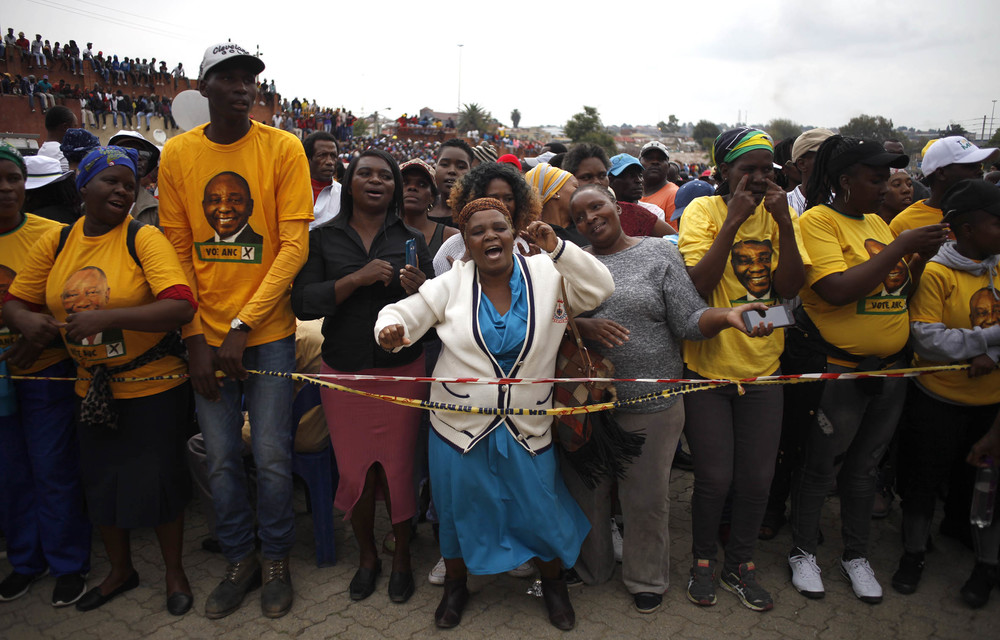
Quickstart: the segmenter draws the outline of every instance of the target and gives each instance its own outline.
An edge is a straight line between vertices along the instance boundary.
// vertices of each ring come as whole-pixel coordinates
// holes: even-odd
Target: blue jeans
[[[23,380],[15,382],[20,411],[11,416],[0,417],[0,523],[7,537],[8,558],[15,571],[22,574],[40,573],[48,567],[54,576],[90,572],[91,526],[84,515],[79,460],[80,454],[74,417],[76,398],[71,381]],[[37,372],[36,376],[73,377],[77,372],[71,361],[66,360]]]
[[[292,468],[293,434],[291,418],[295,384],[289,379],[272,376],[252,375],[243,383],[227,378],[221,389],[221,399],[215,403],[195,394],[197,414],[204,438],[209,470],[209,481],[216,517],[216,534],[228,562],[238,562],[254,550],[254,514],[249,502],[243,461],[242,418],[241,405],[245,397],[251,428],[252,451],[257,470],[258,497],[257,516],[263,556],[275,561],[289,555],[295,539],[292,505]],[[246,348],[242,364],[249,369],[280,372],[295,372],[295,348],[293,335],[277,341]]]

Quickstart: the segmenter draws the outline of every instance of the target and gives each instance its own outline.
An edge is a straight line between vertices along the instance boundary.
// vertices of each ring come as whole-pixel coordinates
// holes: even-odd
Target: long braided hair
[[[838,158],[860,145],[863,141],[858,138],[846,137],[839,135],[833,135],[825,140],[818,148],[811,176],[805,189],[806,203],[806,209],[829,203],[832,194],[840,192],[839,179],[840,175],[846,174],[852,165],[845,167],[839,167]]]

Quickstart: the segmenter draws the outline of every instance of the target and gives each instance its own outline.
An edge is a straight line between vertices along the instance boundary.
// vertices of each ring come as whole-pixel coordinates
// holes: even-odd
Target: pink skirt
[[[414,481],[415,452],[422,410],[334,390],[323,388],[320,393],[340,477],[333,505],[345,513],[344,520],[349,520],[365,486],[365,479],[372,465],[379,463],[385,471],[391,500],[391,520],[394,525],[414,517],[417,508]],[[370,392],[426,400],[429,395],[429,383],[416,382],[332,381],[343,386]],[[425,362],[422,354],[415,362],[397,368],[378,368],[353,372],[340,372],[322,363],[321,374],[350,373],[376,375],[425,376]],[[376,497],[385,499],[379,490]]]

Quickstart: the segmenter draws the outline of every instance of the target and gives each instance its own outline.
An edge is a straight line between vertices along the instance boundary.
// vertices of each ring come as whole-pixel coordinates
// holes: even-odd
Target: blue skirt
[[[440,550],[445,559],[462,558],[471,574],[486,575],[507,572],[536,557],[544,561],[560,558],[566,568],[575,564],[583,541],[590,529],[589,521],[570,494],[561,477],[554,449],[550,448],[533,456],[518,443],[502,424],[469,452],[463,454],[448,443],[432,429],[429,445],[429,463],[433,497],[440,523]]]

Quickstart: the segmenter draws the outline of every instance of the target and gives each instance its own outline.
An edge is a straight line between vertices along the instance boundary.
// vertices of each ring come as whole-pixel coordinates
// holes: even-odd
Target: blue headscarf
[[[88,153],[80,163],[76,180],[76,184],[78,191],[87,184],[99,173],[113,166],[127,166],[132,170],[133,174],[137,174],[138,153],[135,149],[112,146],[99,147]]]

